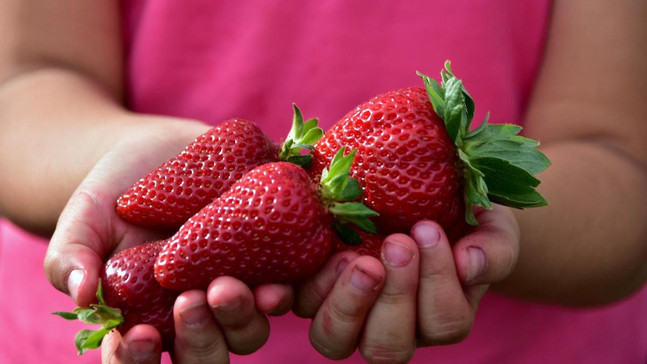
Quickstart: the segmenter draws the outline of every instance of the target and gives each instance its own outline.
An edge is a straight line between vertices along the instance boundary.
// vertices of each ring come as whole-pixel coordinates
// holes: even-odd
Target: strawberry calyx
[[[491,210],[491,202],[520,209],[543,206],[548,203],[535,189],[541,181],[534,176],[550,166],[548,158],[537,148],[540,142],[518,135],[522,127],[510,124],[488,124],[489,113],[481,124],[474,130],[470,129],[475,107],[474,101],[465,88],[461,80],[455,77],[450,67],[450,61],[445,61],[445,68],[441,72],[442,82],[440,83],[419,72],[417,73],[423,80],[434,111],[444,122],[447,131],[457,148],[462,167],[465,184],[464,193],[466,221],[471,225],[479,225],[472,211],[472,206],[481,206]]]
[[[101,280],[100,279],[96,295],[99,304],[90,304],[89,308],[78,307],[72,312],[52,312],[57,315],[67,320],[79,320],[85,323],[97,325],[102,325],[99,329],[93,330],[85,329],[78,332],[75,337],[75,344],[79,355],[90,349],[96,349],[100,346],[104,336],[124,322],[124,318],[120,310],[107,305],[103,296]]]
[[[320,184],[320,192],[322,199],[334,217],[333,228],[345,244],[358,246],[361,242],[361,237],[350,225],[354,225],[362,231],[370,233],[377,233],[376,225],[368,218],[380,215],[362,203],[355,201],[361,197],[363,192],[358,180],[348,176],[357,150],[353,150],[345,156],[346,147],[342,147],[334,156],[328,168],[323,169]]]
[[[313,118],[309,119],[304,122],[302,114],[296,104],[293,104],[293,122],[292,127],[286,139],[281,148],[279,155],[279,160],[293,163],[305,168],[309,167],[313,160],[313,157],[311,153],[314,149],[314,145],[324,134],[323,130],[318,127],[318,118]]]

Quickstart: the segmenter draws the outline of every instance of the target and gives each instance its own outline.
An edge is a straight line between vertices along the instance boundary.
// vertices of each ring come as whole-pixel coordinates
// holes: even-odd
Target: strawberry
[[[286,283],[301,280],[314,273],[327,258],[331,250],[331,240],[335,230],[342,232],[348,228],[349,224],[354,224],[366,231],[375,231],[368,217],[376,214],[362,205],[352,201],[361,195],[357,182],[347,177],[354,153],[342,158],[343,148],[337,158],[333,158],[330,169],[325,169],[319,188],[313,183],[304,169],[291,163],[276,162],[257,167],[249,172],[226,192],[187,221],[162,250],[155,264],[155,276],[163,287],[174,290],[203,289],[216,277],[224,275],[233,276],[252,286],[264,283]]]
[[[93,304],[88,308],[78,308],[73,312],[54,312],[58,315],[70,320],[78,319],[86,323],[103,325],[99,330],[82,330],[77,335],[75,342],[80,355],[87,350],[99,347],[104,336],[115,327],[124,334],[133,326],[139,324],[148,324],[153,326],[161,333],[165,350],[170,349],[174,338],[173,306],[178,292],[163,289],[154,278],[154,263],[165,241],[157,241],[130,248],[117,253],[105,263],[97,294],[98,304]]]
[[[256,166],[274,161],[283,160],[305,165],[311,161],[311,156],[301,154],[301,150],[309,148],[323,133],[317,126],[317,119],[312,119],[304,122],[298,108],[294,105],[294,117],[292,130],[284,145],[280,148],[271,141],[254,123],[241,119],[231,119],[211,129],[199,137],[179,154],[167,161],[134,184],[127,192],[118,199],[116,208],[119,215],[127,221],[142,226],[176,229],[202,208],[224,192],[247,172]]]
[[[421,73],[426,88],[406,88],[381,94],[358,106],[339,121],[315,144],[314,159],[310,173],[315,179],[343,145],[355,149],[357,153],[350,175],[358,180],[364,192],[363,203],[380,214],[375,220],[379,233],[386,234],[397,232],[408,233],[415,222],[424,219],[435,220],[455,237],[470,225],[478,224],[471,209],[476,205],[491,209],[491,202],[519,208],[535,207],[545,205],[547,201],[534,189],[540,182],[534,175],[548,167],[550,161],[536,149],[538,142],[517,135],[522,128],[516,125],[488,124],[487,119],[473,131],[470,126],[474,113],[474,102],[459,80],[454,76],[447,61],[441,74],[442,85]]]
[[[378,234],[364,232],[360,230],[356,230],[360,240],[353,242],[344,241],[336,236],[333,237],[332,250],[334,253],[346,251],[353,251],[361,255],[369,255],[381,260],[381,249],[385,236]]]

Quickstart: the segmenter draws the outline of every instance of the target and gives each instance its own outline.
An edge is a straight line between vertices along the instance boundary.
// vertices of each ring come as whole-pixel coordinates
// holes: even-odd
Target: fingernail
[[[204,324],[211,314],[210,310],[203,304],[188,308],[180,312],[180,317],[187,326],[200,326]]]
[[[85,274],[83,270],[79,269],[75,269],[69,274],[67,282],[67,286],[69,293],[73,300],[77,301],[76,300],[78,294],[79,288],[83,280]]]
[[[348,259],[344,259],[346,258],[342,259],[337,263],[336,270],[336,274],[338,278],[344,270],[345,270],[349,263]]]
[[[241,302],[237,299],[233,301],[223,302],[213,306],[213,310],[214,309],[222,313],[226,313],[227,314],[235,312],[239,310],[241,306]]]
[[[412,260],[413,256],[413,252],[406,245],[399,243],[390,241],[387,239],[384,244],[382,251],[383,258],[388,264],[394,267],[402,267],[408,265]]]
[[[351,285],[360,291],[368,293],[374,290],[377,286],[378,282],[363,271],[360,268],[356,267],[353,270],[350,281]]]
[[[128,348],[132,358],[139,360],[151,357],[154,353],[156,343],[144,340],[137,340],[129,343]]]
[[[439,242],[440,238],[440,233],[437,228],[433,224],[429,223],[418,223],[414,228],[414,237],[419,247],[424,248],[429,248],[435,246]]]
[[[470,265],[469,272],[466,278],[466,283],[468,284],[473,282],[477,279],[484,273],[486,264],[486,259],[483,250],[477,247],[469,247],[468,250]]]

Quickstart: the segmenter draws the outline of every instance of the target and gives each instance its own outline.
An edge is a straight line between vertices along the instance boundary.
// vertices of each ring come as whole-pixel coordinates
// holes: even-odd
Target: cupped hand
[[[471,330],[479,303],[489,286],[506,278],[513,270],[518,258],[519,242],[519,229],[513,214],[508,208],[496,206],[491,210],[480,209],[476,213],[480,225],[451,246],[439,224],[429,221],[420,221],[412,229],[410,235],[394,234],[387,237],[382,248],[381,261],[369,256],[358,257],[356,253],[346,252],[335,255],[318,274],[299,288],[294,308],[296,315],[313,318],[310,330],[310,341],[319,352],[331,359],[346,358],[358,349],[363,357],[372,363],[407,363],[417,347],[454,343],[463,340]]]
[[[151,117],[152,120],[126,126],[122,141],[106,154],[93,168],[75,191],[61,214],[49,245],[44,264],[47,277],[56,288],[69,295],[80,306],[86,306],[93,302],[104,261],[115,252],[149,241],[165,238],[172,233],[147,229],[130,224],[119,218],[115,210],[116,199],[138,179],[177,153],[209,127],[203,124],[172,119]],[[245,354],[260,348],[267,338],[269,330],[265,314],[282,314],[290,308],[293,292],[288,286],[272,285],[258,287],[252,291],[240,281],[227,277],[215,279],[206,292],[192,291],[182,293],[175,302],[174,315],[177,336],[173,351],[174,361],[181,363],[198,358],[216,359],[215,362],[228,362],[228,351]],[[151,326],[138,325],[123,336],[115,331],[105,338],[102,346],[104,359],[116,363],[134,362],[136,357],[146,357],[148,361],[158,362],[161,354],[161,335]],[[239,313],[235,316],[228,314],[233,308]]]
[[[173,363],[229,363],[229,352],[243,355],[254,352],[265,343],[269,335],[269,324],[265,314],[279,314],[287,312],[291,304],[291,293],[285,291],[287,287],[276,285],[269,285],[257,288],[254,292],[241,282],[230,277],[219,277],[212,282],[206,292],[195,290],[184,292],[177,299],[174,308],[174,317],[176,336],[173,347],[170,352]],[[124,336],[115,330],[107,336],[102,343],[102,362],[114,364],[139,363],[160,363],[162,342],[160,335],[153,327],[146,325],[139,325],[132,328]],[[259,302],[255,302],[255,295],[266,300],[261,303],[270,312],[263,312],[258,308]],[[263,290],[263,295],[257,290]]]

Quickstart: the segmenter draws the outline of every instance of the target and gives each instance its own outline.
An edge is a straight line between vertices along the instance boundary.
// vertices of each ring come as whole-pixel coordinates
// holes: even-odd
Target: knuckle
[[[61,259],[60,255],[56,252],[48,252],[44,259],[44,270],[47,278],[50,283],[59,290],[63,292],[66,292],[65,275],[60,269],[60,263]]]
[[[327,307],[330,313],[331,318],[344,323],[352,322],[356,322],[362,315],[363,310],[361,305],[352,303],[346,304],[330,303]]]
[[[392,289],[384,289],[380,294],[378,298],[379,302],[386,305],[393,306],[397,306],[407,302],[411,300],[411,296],[410,292],[402,291],[401,290],[407,287],[399,287]]]
[[[362,356],[368,363],[375,364],[393,364],[408,363],[414,355],[414,347],[389,348],[382,346],[376,346],[368,345],[360,348],[360,352]]]
[[[317,288],[321,285],[314,283],[302,288],[298,293],[298,296],[293,309],[296,315],[303,318],[313,318],[324,300],[325,296],[323,289]]]
[[[501,251],[497,264],[498,268],[496,275],[497,280],[501,280],[508,276],[514,269],[516,265],[517,261],[518,253],[518,249],[515,244],[505,244],[500,247]]]
[[[232,315],[227,317],[226,314],[218,314],[219,323],[223,330],[234,332],[245,331],[251,330],[254,319],[253,315]]]
[[[350,356],[354,352],[354,347],[347,348],[342,345],[337,345],[329,340],[319,335],[310,334],[310,342],[313,348],[322,355],[328,359],[335,360],[339,360],[344,359]]]
[[[269,331],[265,332],[253,333],[249,336],[242,335],[234,340],[228,336],[229,350],[233,353],[239,355],[248,355],[256,351],[262,347],[267,341],[269,337]]]
[[[435,320],[435,324],[422,327],[419,331],[419,336],[418,341],[420,346],[442,345],[458,343],[464,340],[468,336],[471,331],[473,323],[473,318],[457,318],[455,319],[447,319]]]
[[[226,349],[221,341],[222,340],[214,340],[208,335],[198,335],[194,336],[178,336],[177,341],[185,353],[190,353],[191,357],[202,358],[209,358],[214,356],[214,353],[217,353]]]

